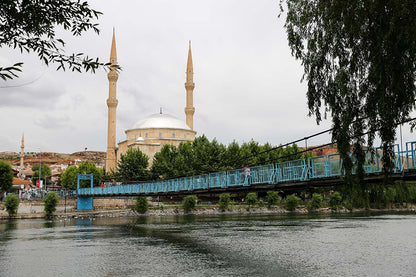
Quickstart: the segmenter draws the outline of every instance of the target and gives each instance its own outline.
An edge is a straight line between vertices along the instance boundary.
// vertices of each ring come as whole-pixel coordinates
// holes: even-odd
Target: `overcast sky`
[[[109,60],[112,32],[115,26],[118,61],[122,68],[117,85],[117,142],[125,139],[125,130],[131,128],[139,119],[159,111],[160,106],[166,112],[184,120],[185,94],[184,85],[188,46],[188,40],[192,41],[195,89],[194,94],[194,128],[199,134],[226,144],[235,140],[239,142],[254,140],[262,143],[269,142],[274,145],[295,140],[329,128],[331,124],[327,121],[317,126],[314,118],[307,117],[306,84],[300,82],[303,70],[299,62],[292,57],[288,47],[283,18],[279,18],[279,0],[227,0],[201,1],[189,0],[121,1],[95,0],[88,1],[93,8],[104,13],[98,20],[101,32],[99,36],[92,32],[76,38],[65,32],[57,32],[67,43],[66,52],[82,52],[105,61]],[[56,65],[48,67],[37,60],[35,55],[23,55],[16,51],[2,48],[0,52],[0,66],[8,66],[20,61],[25,62],[22,76],[14,81],[0,82],[0,151],[20,151],[21,134],[25,134],[26,151],[37,151],[70,153],[83,150],[105,151],[107,140],[107,114],[108,82],[105,70],[99,70],[96,74],[55,71]],[[328,134],[307,142],[309,146],[331,141]],[[404,139],[409,140],[415,135],[409,133],[408,126],[404,126]]]

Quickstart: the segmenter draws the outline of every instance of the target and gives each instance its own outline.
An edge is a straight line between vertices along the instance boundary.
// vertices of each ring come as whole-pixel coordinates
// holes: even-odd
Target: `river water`
[[[0,276],[416,276],[416,215],[409,214],[391,215],[331,216],[251,215],[239,216],[187,216],[165,217],[119,218],[83,218],[51,221],[37,220],[0,221]]]

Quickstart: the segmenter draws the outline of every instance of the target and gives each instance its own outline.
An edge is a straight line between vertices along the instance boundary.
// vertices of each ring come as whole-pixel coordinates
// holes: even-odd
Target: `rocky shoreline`
[[[290,212],[280,206],[269,208],[253,208],[233,207],[232,209],[223,211],[217,207],[202,208],[198,208],[186,214],[181,208],[167,208],[161,209],[155,208],[151,209],[144,214],[141,214],[129,209],[100,210],[86,211],[78,211],[71,209],[66,212],[61,210],[54,213],[54,218],[78,218],[121,217],[155,216],[159,217],[185,215],[251,215],[274,214],[297,214],[301,215],[310,214],[334,214],[369,213],[398,213],[403,212],[416,214],[416,208],[413,204],[412,206],[405,208],[379,209],[354,209],[351,211],[344,208],[334,211],[329,208],[321,208],[313,212],[309,212],[306,207],[300,206],[294,212]],[[39,219],[45,217],[44,213],[43,212],[19,213],[11,218],[14,219]],[[10,218],[5,211],[0,211],[0,220],[6,220]]]

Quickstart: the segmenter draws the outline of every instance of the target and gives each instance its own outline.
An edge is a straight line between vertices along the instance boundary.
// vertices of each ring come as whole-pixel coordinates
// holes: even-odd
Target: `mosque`
[[[186,105],[185,109],[186,123],[175,116],[164,113],[160,109],[160,113],[154,114],[138,120],[131,128],[125,131],[126,135],[126,139],[118,143],[116,148],[116,110],[118,103],[116,96],[116,87],[118,78],[118,74],[115,69],[111,69],[108,74],[109,86],[109,98],[107,99],[108,113],[108,126],[107,149],[105,164],[105,168],[106,172],[115,171],[117,163],[121,156],[121,154],[125,154],[129,148],[138,148],[149,157],[149,164],[152,164],[154,155],[166,144],[177,146],[182,142],[191,141],[195,140],[196,132],[193,128],[193,116],[195,112],[193,105],[193,92],[195,85],[193,81],[193,69],[191,49],[191,45],[189,44],[185,86],[186,92]],[[110,60],[111,65],[117,65],[117,60],[115,34],[113,30],[113,32]]]

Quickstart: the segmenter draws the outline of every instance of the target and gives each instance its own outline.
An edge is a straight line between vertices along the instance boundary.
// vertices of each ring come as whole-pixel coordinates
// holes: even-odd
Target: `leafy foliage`
[[[0,47],[8,47],[20,50],[20,52],[36,53],[39,59],[47,65],[54,63],[58,65],[57,69],[68,69],[79,72],[84,71],[89,71],[93,72],[100,67],[110,65],[99,62],[98,58],[94,59],[87,56],[82,53],[67,55],[64,50],[65,44],[62,38],[56,37],[56,28],[58,27],[70,32],[74,36],[79,36],[90,29],[99,34],[98,24],[94,22],[101,14],[100,12],[90,8],[87,2],[65,0],[47,1],[49,0],[27,1],[18,1],[6,0],[0,2]],[[12,66],[0,68],[0,78],[4,80],[16,78],[21,70],[22,63],[16,63]]]
[[[322,200],[323,198],[321,194],[317,193],[313,193],[312,197],[308,204],[308,209],[309,211],[313,211],[320,208],[322,205]]]
[[[196,204],[196,199],[197,199],[196,195],[188,195],[183,199],[182,206],[185,212],[187,213],[191,211],[195,208]]]
[[[330,195],[329,201],[329,205],[332,210],[337,210],[340,206],[342,202],[342,198],[341,194],[337,191]]]
[[[251,192],[246,195],[246,197],[245,202],[250,206],[256,205],[258,201],[257,197],[257,193]]]
[[[381,137],[383,156],[383,168],[387,182],[393,167],[393,148],[397,124],[407,119],[415,108],[416,58],[416,2],[412,0],[394,0],[378,1],[366,0],[346,2],[342,0],[327,1],[313,0],[308,1],[282,0],[287,3],[287,14],[285,26],[287,30],[289,45],[294,56],[301,61],[304,68],[304,75],[308,88],[307,93],[309,113],[315,116],[318,123],[329,114],[332,118],[333,126],[332,139],[337,142],[338,150],[342,157],[347,187],[346,197],[354,201],[353,190],[362,195],[367,188],[363,181],[365,156],[362,147],[366,141],[363,134],[367,134],[367,143],[371,147],[377,134]],[[355,188],[351,172],[353,168],[352,158],[357,161],[357,179]],[[365,206],[367,201],[365,197],[358,202]],[[348,156],[352,151],[352,157]]]
[[[146,213],[147,212],[149,207],[148,205],[148,201],[146,197],[144,196],[139,196],[137,197],[136,198],[136,202],[134,208],[134,210],[142,214]]]
[[[104,169],[96,167],[95,163],[87,161],[83,161],[77,166],[73,165],[68,167],[62,174],[60,180],[62,186],[66,188],[72,189],[76,189],[77,185],[77,174],[93,174],[93,186],[98,186],[101,184],[103,175],[104,175]],[[80,180],[80,187],[82,188],[90,186],[90,180]]]
[[[8,191],[12,188],[13,182],[13,172],[12,168],[10,164],[4,161],[0,161],[0,192]]]
[[[285,208],[289,211],[295,211],[295,210],[299,203],[300,199],[300,198],[293,194],[287,197],[285,204]]]
[[[277,191],[268,191],[267,194],[266,199],[267,197],[267,205],[269,208],[274,205],[277,205],[279,201],[279,196]]]
[[[231,202],[230,194],[228,193],[221,193],[219,197],[219,208],[223,211],[229,208],[229,206]]]
[[[154,159],[151,169],[153,176],[161,176],[164,178],[171,178],[197,175],[226,170],[240,168],[247,164],[255,165],[256,164],[278,162],[302,158],[301,150],[296,144],[274,150],[270,144],[260,145],[256,142],[252,141],[248,143],[244,143],[240,146],[236,141],[232,142],[228,147],[218,143],[215,139],[210,142],[204,135],[196,138],[193,142],[182,143],[177,147],[170,145],[164,145],[160,152],[156,153]]]
[[[149,158],[137,148],[135,149],[131,148],[127,150],[126,154],[121,154],[120,159],[117,164],[117,171],[115,175],[117,180],[122,181],[144,181],[149,179],[149,173],[147,169],[149,162]]]
[[[46,216],[47,217],[48,217],[52,216],[53,212],[57,211],[56,210],[56,207],[59,201],[59,199],[56,193],[54,192],[49,192],[47,196],[43,199],[44,203],[44,209]]]
[[[51,170],[48,164],[41,164],[41,167],[40,164],[34,164],[32,167],[32,171],[34,172],[32,176],[32,182],[35,183],[39,178],[40,176],[41,181],[42,179],[45,185],[46,176],[47,177],[49,177],[51,174]],[[41,177],[40,175],[41,173]]]
[[[11,216],[16,215],[18,210],[19,204],[19,199],[16,195],[12,194],[9,194],[6,196],[5,203],[6,210],[10,217]]]

